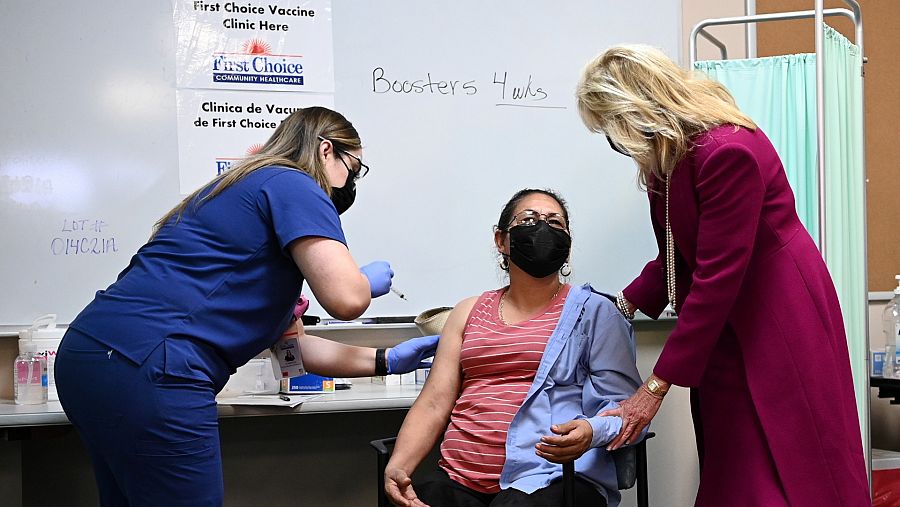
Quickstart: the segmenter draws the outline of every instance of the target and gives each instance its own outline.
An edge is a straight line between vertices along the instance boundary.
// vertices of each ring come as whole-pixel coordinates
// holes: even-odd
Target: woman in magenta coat
[[[637,309],[655,319],[670,302],[679,317],[651,375],[637,393],[610,414],[623,416],[623,428],[612,449],[631,442],[655,415],[670,384],[689,387],[701,469],[697,506],[862,506],[870,503],[844,326],[834,286],[819,251],[796,214],[793,195],[779,157],[765,134],[738,109],[725,87],[682,70],[658,50],[643,46],[616,46],[604,52],[587,65],[578,87],[578,104],[583,121],[592,131],[605,133],[614,149],[635,159],[649,197],[652,221],[660,253],[617,297],[617,306],[629,317]]]

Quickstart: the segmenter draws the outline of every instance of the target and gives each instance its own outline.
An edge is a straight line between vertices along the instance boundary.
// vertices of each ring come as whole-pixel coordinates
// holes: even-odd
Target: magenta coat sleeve
[[[753,152],[743,144],[731,143],[711,147],[707,157],[698,156],[695,180],[695,194],[697,198],[699,215],[696,249],[696,267],[693,272],[691,287],[685,300],[678,303],[678,322],[667,340],[654,371],[661,378],[678,385],[689,387],[698,386],[705,372],[708,359],[726,323],[741,287],[753,251],[765,190],[765,184]]]
[[[668,298],[665,283],[665,260],[664,255],[665,241],[663,235],[663,231],[655,217],[651,206],[651,220],[659,251],[658,257],[647,263],[638,277],[622,291],[627,300],[633,304],[644,314],[654,319],[658,317],[668,304]]]

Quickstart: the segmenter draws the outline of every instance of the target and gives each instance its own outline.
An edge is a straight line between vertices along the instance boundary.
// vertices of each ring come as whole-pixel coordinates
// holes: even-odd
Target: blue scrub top
[[[156,236],[133,256],[129,265],[108,289],[97,292],[94,300],[76,317],[71,326],[119,352],[140,365],[162,341],[171,338],[207,345],[233,370],[273,344],[288,326],[303,283],[303,277],[286,247],[294,239],[311,236],[325,237],[346,243],[336,209],[327,195],[307,173],[285,167],[271,166],[254,171],[212,199],[186,209],[180,221],[171,220],[161,228]]]

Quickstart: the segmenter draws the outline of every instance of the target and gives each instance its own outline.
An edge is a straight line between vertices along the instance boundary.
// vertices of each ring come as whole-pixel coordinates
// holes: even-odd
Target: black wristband
[[[375,354],[375,376],[384,376],[388,374],[388,367],[386,359],[386,348],[377,348]]]

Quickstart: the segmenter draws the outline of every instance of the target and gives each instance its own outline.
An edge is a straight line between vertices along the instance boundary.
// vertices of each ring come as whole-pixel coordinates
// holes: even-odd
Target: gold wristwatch
[[[648,391],[653,395],[661,398],[668,392],[668,388],[663,386],[663,385],[655,376],[651,376],[645,384]]]

